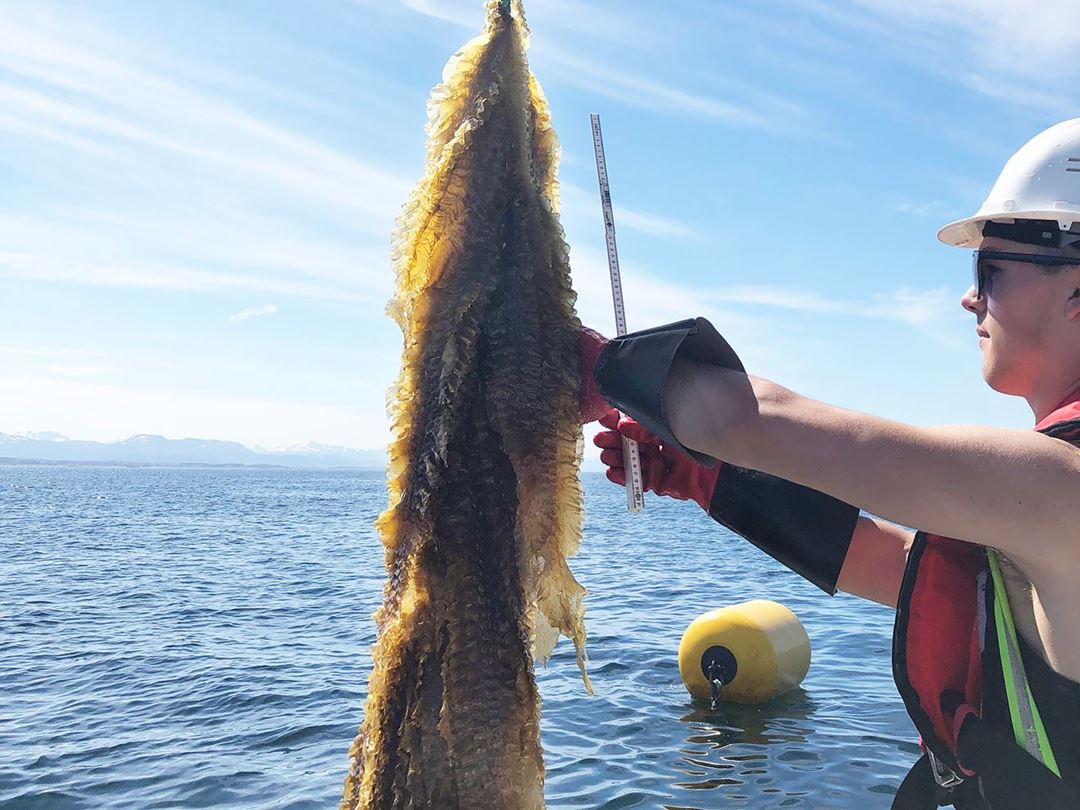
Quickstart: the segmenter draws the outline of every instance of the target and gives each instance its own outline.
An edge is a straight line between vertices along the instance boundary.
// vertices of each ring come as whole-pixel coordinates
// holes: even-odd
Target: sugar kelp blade
[[[532,669],[532,652],[546,656],[559,632],[573,638],[584,674],[583,588],[574,580],[565,558],[577,551],[581,526],[577,335],[567,249],[555,210],[557,147],[546,102],[526,63],[527,30],[520,2],[488,2],[486,29],[450,61],[429,105],[427,169],[401,217],[393,244],[398,287],[389,309],[405,335],[401,374],[390,398],[393,433],[388,470],[390,505],[377,524],[385,548],[388,579],[377,618],[378,632],[363,725],[353,746],[342,808],[542,808],[543,765],[539,739],[539,702]]]

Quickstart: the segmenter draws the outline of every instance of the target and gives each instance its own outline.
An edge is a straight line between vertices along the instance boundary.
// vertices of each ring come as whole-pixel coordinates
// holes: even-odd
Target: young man
[[[1011,157],[979,213],[941,228],[939,238],[948,244],[976,249],[973,284],[960,301],[975,318],[985,380],[995,391],[1027,399],[1036,420],[1033,432],[986,426],[919,428],[810,400],[767,380],[746,374],[736,354],[706,320],[694,319],[606,341],[583,332],[584,412],[594,417],[607,401],[634,418],[605,413],[596,441],[611,480],[623,484],[622,436],[639,441],[647,490],[697,502],[714,518],[831,594],[838,589],[897,607],[893,654],[896,683],[928,751],[899,789],[893,808],[927,808],[950,802],[959,808],[1080,807],[1080,229],[1080,118],[1042,132]],[[914,535],[896,525],[921,527]]]

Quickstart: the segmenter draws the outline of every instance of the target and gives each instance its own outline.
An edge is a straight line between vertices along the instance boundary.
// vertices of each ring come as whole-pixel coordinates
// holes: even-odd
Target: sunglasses
[[[990,266],[996,261],[1008,261],[1019,262],[1044,266],[1063,266],[1080,264],[1080,257],[1035,254],[990,250],[977,250],[973,252],[972,275],[972,286],[976,293],[975,299],[978,300],[991,292],[993,272],[996,268]]]

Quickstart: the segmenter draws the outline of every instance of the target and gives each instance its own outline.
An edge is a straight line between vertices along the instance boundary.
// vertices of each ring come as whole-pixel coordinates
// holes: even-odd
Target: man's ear
[[[1071,320],[1080,319],[1080,288],[1076,288],[1067,300],[1066,305],[1066,319]]]

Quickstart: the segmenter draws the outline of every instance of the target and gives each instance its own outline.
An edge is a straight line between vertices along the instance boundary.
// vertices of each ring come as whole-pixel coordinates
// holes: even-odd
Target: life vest
[[[898,601],[893,640],[893,676],[926,752],[898,793],[893,809],[940,806],[1007,808],[1030,806],[1034,795],[1040,808],[1080,808],[1080,791],[1063,781],[1025,677],[1014,628],[995,553],[984,546],[918,532],[910,551]],[[1036,425],[1036,430],[1080,445],[1080,393]],[[1004,729],[981,718],[984,666],[989,676],[1002,678],[1007,693],[1011,729]],[[930,789],[932,801],[911,798]],[[988,649],[997,660],[989,660]]]

